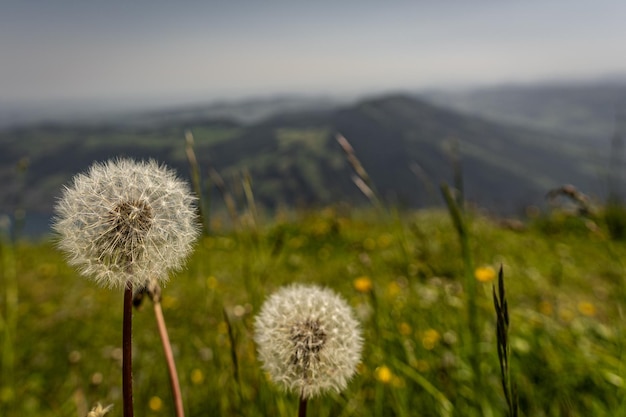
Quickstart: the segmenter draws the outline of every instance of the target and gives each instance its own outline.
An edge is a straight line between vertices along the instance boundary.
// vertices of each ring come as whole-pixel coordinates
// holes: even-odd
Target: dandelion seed
[[[102,417],[106,415],[113,407],[113,405],[112,404],[107,406],[108,407],[102,407],[101,403],[97,403],[87,415],[87,417]]]
[[[362,342],[360,327],[347,303],[330,289],[315,286],[293,285],[281,289],[267,300],[255,320],[255,340],[257,344],[259,357],[263,364],[263,368],[275,383],[287,390],[295,391],[305,400],[331,389],[339,392],[345,388],[355,372],[361,356]]]
[[[179,269],[190,252],[198,233],[194,204],[195,199],[190,193],[187,184],[177,178],[173,172],[153,161],[139,163],[128,158],[93,164],[88,173],[75,176],[71,185],[65,188],[62,197],[56,205],[54,229],[60,236],[59,247],[68,254],[70,264],[77,267],[81,273],[108,287],[124,287],[130,283],[136,289],[145,287],[152,278],[162,282],[167,280],[168,272]]]

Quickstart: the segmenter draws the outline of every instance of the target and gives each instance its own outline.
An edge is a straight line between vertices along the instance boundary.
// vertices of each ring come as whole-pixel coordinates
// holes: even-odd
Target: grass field
[[[286,214],[257,226],[245,226],[230,232],[214,217],[210,235],[201,239],[185,271],[173,277],[163,291],[163,308],[173,344],[187,416],[297,416],[298,398],[277,389],[258,366],[253,339],[253,320],[267,296],[283,285],[295,282],[324,284],[343,296],[354,309],[362,325],[365,342],[363,361],[346,391],[310,400],[309,416],[505,416],[508,412],[501,385],[492,290],[498,267],[503,266],[510,316],[511,373],[518,389],[521,416],[626,416],[624,352],[626,341],[624,318],[626,243],[610,240],[603,223],[557,214],[547,219],[533,220],[522,230],[513,230],[476,215],[468,219],[469,242],[476,282],[475,317],[468,317],[468,295],[464,262],[457,234],[446,212],[432,211],[398,214],[331,208],[324,210]],[[84,416],[96,402],[115,405],[109,416],[121,416],[121,359],[122,291],[102,289],[70,269],[51,241],[10,244],[6,238],[1,247],[0,326],[1,360],[0,415],[8,417]],[[133,314],[135,415],[142,416],[172,416],[173,408],[165,362],[149,300]],[[470,335],[472,319],[477,327]]]

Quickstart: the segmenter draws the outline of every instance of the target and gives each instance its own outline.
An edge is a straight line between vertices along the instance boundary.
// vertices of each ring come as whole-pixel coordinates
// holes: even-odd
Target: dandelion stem
[[[154,311],[160,336],[164,351],[170,377],[171,388],[175,405],[176,417],[184,417],[183,402],[173,353],[167,330],[159,297],[154,297],[153,300]]]
[[[122,364],[123,382],[122,380],[124,417],[133,417],[132,371],[132,321],[133,295],[132,284],[128,283],[125,288],[124,299],[123,330],[123,337],[122,347],[123,349]]]
[[[302,395],[301,394],[299,402],[299,406],[298,417],[306,417],[307,411],[307,398],[306,398]]]

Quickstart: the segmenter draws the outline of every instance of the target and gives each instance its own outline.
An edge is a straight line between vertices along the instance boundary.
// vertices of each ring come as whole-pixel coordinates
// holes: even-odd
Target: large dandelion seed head
[[[293,391],[308,399],[331,389],[339,392],[345,388],[352,377],[360,360],[363,341],[359,324],[355,318],[351,309],[344,300],[330,289],[297,284],[282,288],[270,297],[263,305],[255,320],[255,338],[259,357],[263,364],[263,368],[275,383],[287,390]]]
[[[181,268],[198,234],[198,226],[194,207],[195,199],[190,192],[187,184],[176,177],[175,173],[153,161],[137,162],[130,159],[118,159],[92,165],[87,174],[79,174],[74,177],[71,185],[65,188],[55,208],[54,230],[60,235],[59,246],[68,256],[68,262],[77,267],[82,274],[93,279],[99,284],[110,287],[123,287],[131,283],[134,288],[144,288],[151,280],[166,281],[169,272]]]

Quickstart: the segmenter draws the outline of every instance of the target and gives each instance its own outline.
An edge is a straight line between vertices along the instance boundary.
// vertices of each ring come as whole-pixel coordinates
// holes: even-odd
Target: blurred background
[[[271,212],[280,206],[319,206],[344,201],[357,205],[368,201],[351,181],[351,170],[334,138],[339,132],[348,139],[385,201],[401,207],[422,207],[440,204],[437,185],[454,177],[454,160],[461,159],[467,198],[495,214],[522,214],[528,205],[542,204],[547,191],[567,183],[599,200],[618,193],[626,84],[625,3],[617,1],[498,2],[488,0],[468,2],[284,2],[88,2],[3,2],[0,18],[0,182],[0,212],[11,214],[20,209],[30,215],[30,233],[46,231],[52,205],[63,183],[93,162],[115,156],[152,157],[177,168],[182,176],[190,176],[185,150],[185,132],[191,133],[203,180],[214,170],[228,182],[239,183],[242,175],[251,177],[259,206]]]

